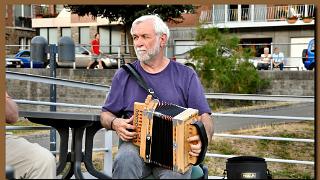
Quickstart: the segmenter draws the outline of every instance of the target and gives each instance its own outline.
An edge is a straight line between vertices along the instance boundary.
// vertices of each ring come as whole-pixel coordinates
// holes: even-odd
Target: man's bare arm
[[[112,129],[111,125],[111,121],[117,116],[114,115],[110,112],[101,112],[100,116],[101,118],[100,117],[101,125],[105,128],[110,130]]]
[[[204,125],[204,127],[205,127],[208,139],[208,143],[210,143],[211,142],[214,131],[214,124],[212,116],[211,116],[207,113],[203,113],[201,116],[201,120]]]
[[[6,123],[10,123],[11,124],[15,123],[18,119],[18,109],[17,105],[6,92],[6,105],[5,109],[6,115]]]

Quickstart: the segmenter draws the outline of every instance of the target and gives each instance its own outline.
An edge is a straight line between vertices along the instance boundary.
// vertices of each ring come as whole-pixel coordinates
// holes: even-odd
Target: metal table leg
[[[69,129],[68,127],[64,128],[57,128],[57,130],[60,136],[60,148],[59,160],[57,166],[57,175],[61,173],[64,169],[66,165],[67,161],[68,149]]]
[[[93,142],[94,136],[98,130],[99,131],[102,128],[100,124],[96,124],[87,128],[86,129],[85,149],[84,159],[84,161],[86,168],[90,174],[100,179],[112,179],[109,176],[101,172],[97,171],[94,167],[92,162],[92,158]]]
[[[71,160],[74,165],[74,174],[76,179],[84,179],[83,175],[81,171],[81,163],[83,158],[82,147],[82,141],[83,135],[85,128],[72,128],[73,133],[72,144],[72,152],[74,152],[75,153],[71,155]]]

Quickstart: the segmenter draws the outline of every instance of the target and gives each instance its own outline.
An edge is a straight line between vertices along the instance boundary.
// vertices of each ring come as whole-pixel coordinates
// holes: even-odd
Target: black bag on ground
[[[272,179],[272,177],[268,169],[267,170],[267,165],[265,159],[257,157],[249,156],[240,156],[238,157],[228,158],[226,164],[226,169],[223,175],[227,175],[227,179]]]

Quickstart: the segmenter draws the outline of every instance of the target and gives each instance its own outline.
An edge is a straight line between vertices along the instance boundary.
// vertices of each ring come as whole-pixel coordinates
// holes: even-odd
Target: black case
[[[238,156],[240,157],[235,157],[227,159],[226,165],[226,169],[223,175],[227,175],[227,179],[272,179],[272,177],[269,170],[267,169],[267,165],[265,159],[257,157],[251,156]]]

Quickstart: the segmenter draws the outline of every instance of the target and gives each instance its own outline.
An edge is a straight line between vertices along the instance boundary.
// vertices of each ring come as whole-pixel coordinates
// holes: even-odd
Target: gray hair
[[[168,27],[158,15],[145,15],[136,19],[132,24],[131,31],[130,29],[131,36],[133,33],[133,26],[140,23],[150,19],[152,21],[154,25],[154,29],[157,35],[161,35],[166,34],[167,38],[168,41],[170,34],[170,32]]]

